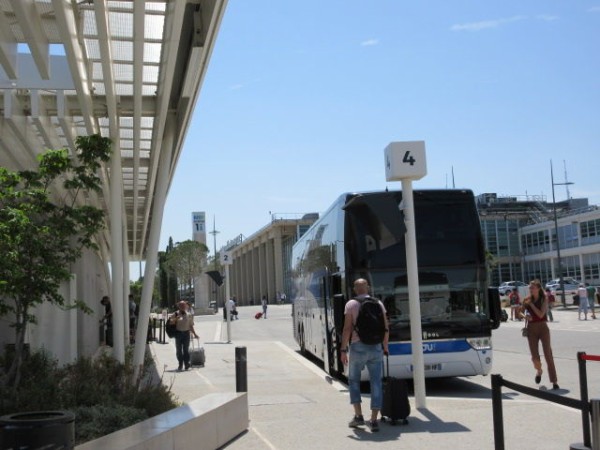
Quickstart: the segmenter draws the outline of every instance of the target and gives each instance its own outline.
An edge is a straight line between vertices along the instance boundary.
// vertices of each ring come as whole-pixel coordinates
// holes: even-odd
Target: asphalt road
[[[554,322],[550,322],[552,345],[561,391],[570,396],[579,396],[579,370],[577,360],[577,352],[581,351],[590,354],[600,355],[600,320],[592,320],[590,314],[587,321],[579,320],[577,310],[574,306],[567,309],[560,307],[554,310]],[[500,374],[505,378],[520,384],[535,386],[534,381],[535,372],[533,368],[526,339],[519,333],[524,323],[510,320],[493,332],[493,350],[494,360],[492,374]],[[231,323],[231,339],[280,341],[294,351],[300,351],[293,337],[291,311],[291,305],[270,305],[268,317],[272,322],[269,327],[257,327],[257,321],[253,318],[259,307],[238,307],[240,319]],[[437,380],[427,380],[426,387],[428,393],[444,396],[477,397],[478,390],[473,385],[479,385],[487,391],[490,387],[490,378],[485,376],[476,376]],[[587,362],[587,366],[589,398],[600,398],[600,362]],[[541,385],[550,388],[551,384],[544,373]],[[222,328],[222,334],[226,335],[226,323]],[[600,318],[600,307],[597,315]],[[221,337],[214,337],[217,341]]]

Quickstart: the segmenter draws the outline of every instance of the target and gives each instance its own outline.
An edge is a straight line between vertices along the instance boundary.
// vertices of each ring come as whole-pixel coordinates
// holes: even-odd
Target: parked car
[[[563,277],[563,284],[565,292],[576,291],[578,287],[581,282],[573,278],[569,277]],[[557,278],[549,281],[546,283],[546,287],[553,291],[559,290],[560,279]]]
[[[502,295],[508,295],[515,287],[519,288],[529,286],[525,283],[521,281],[508,281],[500,284],[498,288],[499,293]]]

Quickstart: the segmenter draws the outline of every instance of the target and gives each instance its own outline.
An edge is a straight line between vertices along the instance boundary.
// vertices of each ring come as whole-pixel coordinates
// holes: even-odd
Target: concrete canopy
[[[107,221],[121,220],[130,260],[144,260],[148,247],[149,232],[156,207],[155,200],[158,173],[166,170],[170,186],[226,4],[225,0],[0,0],[0,165],[16,170],[35,167],[36,155],[48,148],[67,148],[73,151],[76,137],[96,133],[112,139],[115,159],[102,170],[104,185],[103,194],[86,200],[106,211]],[[109,224],[99,242],[104,254],[110,258],[111,251],[110,231],[116,224]],[[120,215],[114,212],[115,186],[121,199]]]

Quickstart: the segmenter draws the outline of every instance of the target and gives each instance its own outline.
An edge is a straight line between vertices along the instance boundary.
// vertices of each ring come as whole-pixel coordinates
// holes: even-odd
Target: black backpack
[[[361,342],[370,345],[379,344],[383,343],[385,332],[385,322],[383,309],[376,298],[367,297],[362,300],[356,300],[360,302],[360,307],[354,329],[357,332]]]

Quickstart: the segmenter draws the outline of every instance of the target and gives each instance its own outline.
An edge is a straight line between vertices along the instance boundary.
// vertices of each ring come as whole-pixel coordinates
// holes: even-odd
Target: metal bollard
[[[588,384],[586,360],[584,358],[586,352],[578,352],[577,354],[580,389],[580,395],[583,406],[581,410],[582,417],[583,443],[584,448],[591,448],[590,423],[590,406],[588,394]]]
[[[492,404],[494,436],[494,450],[505,450],[502,403],[502,394],[501,390],[503,377],[498,374],[492,374],[491,378],[492,392]]]
[[[162,319],[159,319],[159,343],[164,344],[166,343],[166,332],[165,328],[166,324],[164,319],[160,318]]]
[[[247,392],[247,366],[246,347],[235,347],[236,365],[236,392]]]
[[[592,426],[592,450],[600,450],[600,399],[592,399],[591,402]]]

